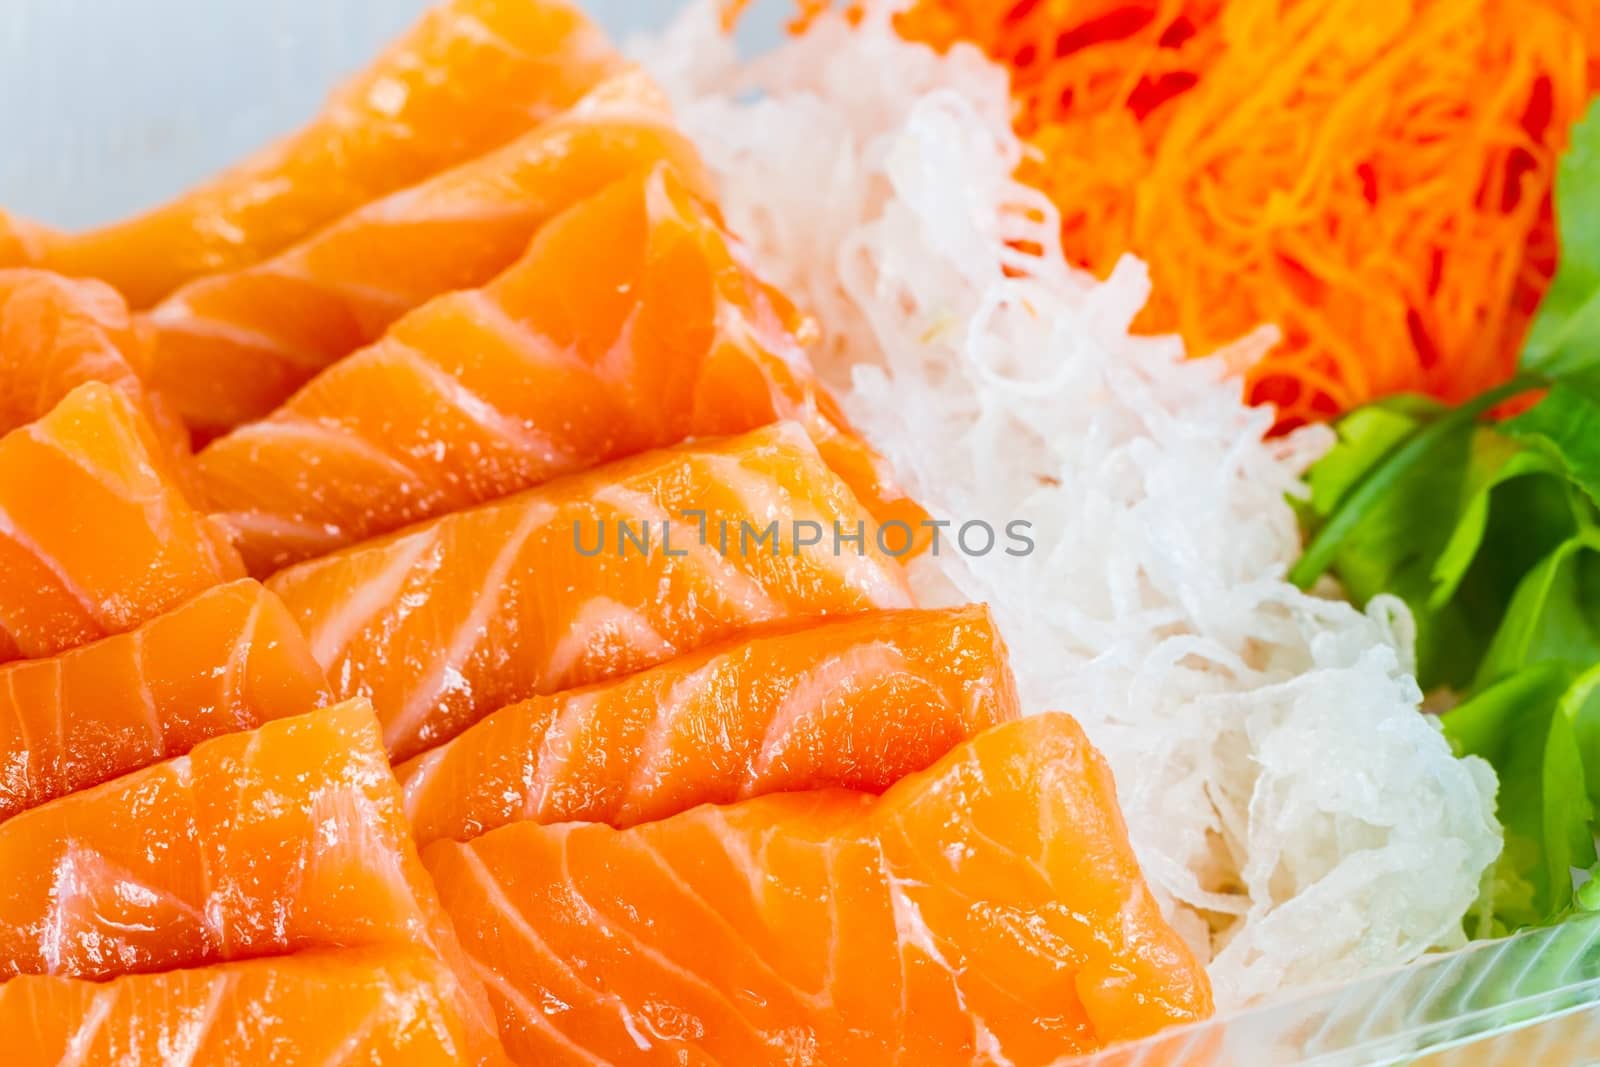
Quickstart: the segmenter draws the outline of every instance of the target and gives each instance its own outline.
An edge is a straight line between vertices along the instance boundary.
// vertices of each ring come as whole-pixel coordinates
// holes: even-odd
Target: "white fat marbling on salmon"
[[[118,991],[107,989],[98,992],[92,1000],[79,1025],[68,1040],[67,1047],[59,1067],[88,1067],[90,1054],[94,1044],[108,1017],[116,1006]]]
[[[439,533],[430,527],[405,536],[389,546],[382,569],[342,597],[332,611],[301,611],[299,620],[306,632],[316,659],[327,670],[332,671],[356,637],[366,627],[389,611],[412,575],[413,567],[438,545]],[[307,571],[292,570],[281,576],[280,594],[303,581],[315,581],[319,575],[319,564],[312,564]]]
[[[108,927],[101,913],[100,899],[114,902],[119,909],[138,909],[146,918],[138,927],[143,930],[154,929],[174,914],[206,931],[208,941],[215,939],[217,926],[209,922],[206,914],[168,890],[152,886],[134,872],[113,862],[101,852],[74,840],[65,841],[52,864],[48,907],[38,927],[38,952],[46,974],[57,975],[71,974],[75,961],[87,957],[100,966],[118,970],[137,961],[125,958],[116,941],[116,927]]]
[[[166,729],[161,719],[152,685],[153,681],[145,665],[145,654],[148,631],[142,628],[133,634],[131,643],[135,674],[138,680],[139,696],[143,717],[150,730],[151,748],[152,752],[160,752],[164,746]],[[56,656],[58,686],[55,693],[57,708],[61,709],[61,695],[59,687],[61,660]],[[226,697],[231,700],[235,684],[234,679],[230,676],[225,689]],[[231,651],[234,656],[239,655],[240,645],[236,644]],[[252,629],[258,607],[253,609],[250,625]]]
[[[780,491],[772,477],[751,470],[736,456],[710,456],[705,459],[717,483],[735,493],[744,519],[778,521],[781,529],[803,521],[818,522],[824,529],[823,541],[803,552],[808,563],[836,576],[875,605],[884,608],[912,607],[912,601],[903,570],[897,562],[877,550],[870,517],[861,512],[857,520],[864,522],[864,550],[850,544],[834,545],[835,525],[843,526],[846,513],[843,505],[852,500],[843,486],[828,480],[815,483],[840,495],[832,500],[823,499],[818,507]],[[825,470],[808,435],[795,423],[781,423],[778,428],[786,444],[800,448]],[[846,536],[854,536],[855,530],[842,530]]]
[[[588,992],[597,1002],[609,1002],[641,1051],[648,1051],[652,1044],[639,1029],[627,1004],[617,995],[606,992],[583,977],[576,968],[550,947],[524,913],[509,899],[500,883],[476,855],[463,851],[462,858],[472,879],[487,906],[506,923],[506,929],[574,985]],[[533,1008],[534,1012],[542,1019],[545,1015],[544,1010]],[[482,971],[494,973],[493,966],[483,965]],[[523,1004],[531,1008],[525,997],[519,997]]]
[[[678,679],[660,696],[655,707],[655,713],[633,757],[631,770],[625,788],[625,797],[618,812],[619,818],[628,818],[654,796],[670,766],[675,741],[679,738],[686,714],[693,710],[693,706],[704,699],[721,672],[722,664],[718,659],[713,659]],[[726,737],[719,739],[724,751],[732,747]]]
[[[501,545],[484,573],[481,585],[474,592],[470,609],[464,613],[452,632],[442,636],[433,666],[411,689],[405,705],[384,722],[385,742],[392,749],[399,741],[412,739],[448,689],[466,690],[470,697],[470,685],[464,673],[469,658],[480,645],[513,579],[513,569],[532,534],[549,523],[556,513],[555,506],[543,501],[531,500],[526,503],[516,526]]]
[[[781,610],[779,602],[763,587],[759,580],[742,568],[735,557],[725,556],[709,543],[709,536],[705,545],[695,538],[678,548],[687,554],[671,565],[695,567],[702,574],[713,579],[715,592],[730,606],[749,619],[775,618]],[[633,520],[639,520],[659,529],[668,523],[682,522],[680,517],[672,516],[649,495],[613,483],[596,490],[592,497],[595,502],[611,508]],[[687,462],[699,462],[698,456]]]
[[[563,899],[573,908],[577,921],[595,929],[601,938],[627,945],[632,957],[645,961],[672,981],[697,990],[700,994],[724,1005],[728,1015],[759,1042],[762,1036],[729,993],[656,948],[644,937],[635,932],[638,925],[637,918],[627,912],[614,918],[577,888],[570,869],[570,852],[564,839],[561,855],[561,876],[566,887]],[[630,1008],[624,1004],[623,1010],[628,1030],[642,1050],[652,1047],[649,1039],[635,1028],[643,1020],[636,1020]]]
[[[657,628],[644,611],[602,595],[591,597],[577,613],[571,625],[549,651],[543,676],[553,682],[574,677],[585,658],[599,648],[621,645],[638,652],[641,659],[660,661],[669,658],[678,651],[670,639]]]
[[[558,787],[566,780],[574,764],[575,748],[574,739],[581,727],[591,720],[597,707],[598,696],[594,693],[573,694],[562,701],[561,710],[547,728],[536,751],[527,753],[528,758],[523,765],[523,818],[548,818],[557,798]]]
[[[258,448],[264,444],[285,453],[315,456],[318,452],[346,453],[372,465],[397,481],[408,484],[418,477],[408,461],[341,427],[291,412],[279,417],[252,424],[249,428],[250,444]]]
[[[219,976],[210,983],[204,1005],[199,1013],[185,1017],[178,1026],[177,1030],[164,1045],[164,1052],[168,1059],[168,1067],[190,1067],[200,1052],[213,1027],[233,984],[233,976]]]
[[[84,614],[99,625],[105,625],[103,606],[96,597],[92,596],[58,560],[48,553],[19,526],[5,508],[0,507],[0,537],[10,540],[26,553],[38,561],[56,580],[61,589],[73,600]]]
[[[296,348],[285,343],[283,338],[266,332],[267,324],[247,324],[236,319],[225,319],[201,314],[178,295],[146,314],[162,335],[182,335],[248,351],[252,356],[261,357],[270,356],[293,366],[307,368],[319,368],[327,364],[328,356],[316,350]]]
[[[755,783],[763,779],[788,749],[794,733],[809,726],[809,721],[838,694],[842,695],[866,679],[877,682],[898,674],[913,673],[901,651],[882,641],[851,646],[839,654],[830,657],[806,673],[784,697],[768,723],[758,750],[747,772],[743,790],[747,795]]]
[[[415,372],[437,395],[441,403],[450,406],[491,435],[500,439],[514,452],[539,458],[548,464],[570,456],[558,443],[554,436],[533,426],[526,420],[497,408],[491,401],[472,392],[458,379],[448,374],[429,359],[427,354],[411,346],[393,342],[384,351],[394,354],[394,362]],[[430,470],[417,473],[436,473]]]

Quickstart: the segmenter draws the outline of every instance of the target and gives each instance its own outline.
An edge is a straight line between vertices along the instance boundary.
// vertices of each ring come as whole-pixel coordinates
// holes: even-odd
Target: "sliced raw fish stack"
[[[190,279],[255,264],[375,198],[394,192],[500,145],[571,104],[623,64],[597,28],[565,0],[446,0],[429,11],[406,35],[329,99],[320,114],[296,133],[148,213],[106,227],[63,235],[15,226],[31,248],[27,261],[67,274],[102,278],[123,292],[134,307],[147,308]]]
[[[1209,986],[1143,886],[1104,766],[1066,715],[1021,719],[1006,647],[985,606],[917,608],[901,559],[928,544],[925,516],[815,378],[807,358],[815,324],[762,278],[724,222],[697,156],[652,86],[561,0],[445,0],[297,134],[147,215],[89,233],[58,233],[0,216],[0,268],[0,295],[0,531],[0,1023],[9,1063],[552,1064],[1047,1063],[1207,1014]]]
[[[220,528],[191,504],[183,493],[169,453],[131,399],[111,385],[91,381],[74,389],[46,415],[0,438],[0,660],[43,657],[135,627],[212,586],[244,575],[241,562]]]
[[[155,336],[151,379],[197,431],[208,436],[267,415],[315,374],[340,358],[379,339],[396,318],[441,293],[482,285],[522,255],[536,230],[558,212],[629,173],[665,159],[704,188],[694,148],[671,126],[665,102],[644,74],[629,72],[606,80],[578,105],[493,151],[365,205],[270,258],[235,270],[201,277],[171,294],[148,315]]]
[[[820,623],[791,623],[714,646],[629,677],[520,703],[493,713],[457,738],[397,768],[419,845],[441,838],[469,839],[512,820],[593,821],[626,827],[703,804],[830,785],[879,792],[991,725],[1018,717],[1016,693],[1003,645],[984,607],[958,609],[883,611]]]
[[[637,671],[758,624],[911,605],[903,569],[866,539],[866,551],[833,544],[833,532],[866,529],[868,513],[824,464],[806,433],[789,423],[744,436],[653,452],[444,517],[283,571],[268,582],[299,621],[339,697],[369,697],[382,720],[390,755],[402,760],[447,739],[507,703]],[[777,521],[775,547],[741,550],[738,540],[745,529],[763,530]],[[810,522],[824,534],[814,545],[791,535],[795,522]],[[707,516],[704,529],[686,514],[697,511]]]
[[[202,742],[189,753],[33,808],[0,824],[0,866],[8,875],[0,889],[0,975],[37,974],[98,978],[313,948],[405,942],[451,951],[455,941],[417,862],[396,783],[386,762],[369,705],[355,701]]]
[[[148,372],[150,336],[133,318],[119,293],[102,281],[71,278],[38,269],[0,270],[0,434],[9,432],[46,415],[77,386],[90,382],[110,384],[126,395],[159,432],[181,447],[188,439],[166,405],[158,405],[144,383]]]
[[[436,954],[461,977],[452,994],[461,1018],[471,1023],[473,1058],[492,1059],[498,1048],[481,994],[419,861],[369,705],[356,701],[202,742],[189,753],[39,806],[0,824],[0,867],[9,873],[0,890],[0,974],[95,979],[156,972],[311,949],[403,945]]]
[[[16,662],[0,667],[0,820],[41,803],[188,751],[202,740],[306,712],[330,702],[330,689],[301,632],[278,598],[248,579],[217,587],[135,629],[49,658]]]
[[[483,288],[447,294],[404,317],[379,341],[331,367],[270,417],[214,441],[198,458],[205,494],[236,534],[247,563],[259,574],[405,525],[536,485],[553,477],[697,436],[743,432],[782,419],[799,420],[865,503],[880,511],[899,498],[864,445],[850,434],[807,370],[793,309],[742,266],[735,246],[675,172],[663,165],[619,181],[545,226],[522,259]]]
[[[437,841],[423,855],[470,956],[487,979],[506,1049],[521,1064],[710,1062],[752,1064],[798,1062],[1041,1065],[1209,1014],[1210,994],[1203,970],[1161,916],[1128,845],[1109,773],[1070,716],[1049,713],[994,727],[881,795],[826,789],[705,807],[622,831],[598,824],[512,823],[466,843]]]
[[[493,1046],[479,1053],[471,1022],[461,1014],[459,979],[430,954],[403,946],[304,953],[151,974],[130,975],[103,982],[51,977],[20,977],[0,986],[0,1033],[5,1033],[7,1067],[56,1067],[68,1063],[152,1065],[180,1062],[187,1067],[238,1067],[243,1064],[270,1064],[274,1067],[342,1067],[346,1065],[395,1065],[399,1067],[451,1067],[472,1062],[492,1067],[506,1062]]]

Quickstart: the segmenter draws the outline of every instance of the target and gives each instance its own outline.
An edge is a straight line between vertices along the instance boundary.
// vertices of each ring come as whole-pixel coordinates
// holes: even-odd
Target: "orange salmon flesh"
[[[828,543],[787,551],[722,552],[711,537],[700,546],[681,515],[692,508],[732,523],[782,515],[853,529],[869,520],[866,511],[823,463],[803,430],[787,424],[740,437],[654,452],[426,523],[283,571],[268,582],[298,620],[339,697],[368,696],[377,710],[391,756],[401,761],[456,735],[486,714],[519,700],[631,673],[763,623],[911,605],[905,574],[897,561],[873,550],[832,552]],[[678,545],[645,553],[626,549],[589,557],[579,550],[579,537],[666,521],[677,522]]]
[[[663,166],[622,180],[550,222],[520,261],[483,288],[445,295],[405,316],[381,341],[333,365],[271,417],[216,440],[198,457],[203,490],[257,574],[617,458],[701,436],[744,432],[787,418],[805,424],[827,459],[846,453],[849,467],[838,471],[870,508],[888,490],[860,444],[830,419],[834,407],[812,379],[786,304],[743,267],[729,238],[673,171]]]
[[[623,826],[662,818],[705,802],[722,803],[773,792],[835,786],[878,792],[930,764],[962,740],[1019,714],[1005,649],[985,607],[955,609],[887,611],[813,624],[789,624],[756,636],[739,638],[612,682],[530,700],[495,712],[452,741],[397,768],[419,845],[443,837],[465,840],[515,820],[603,822]]]
[[[639,73],[609,79],[577,106],[487,154],[366,205],[263,262],[198,279],[170,295],[147,316],[155,337],[151,383],[175,402],[187,422],[206,437],[268,414],[315,374],[347,354],[373,342],[408,311],[445,292],[482,285],[521,256],[534,232],[562,209],[635,170],[665,159],[707,189],[694,148],[672,125],[658,91]]]
[[[244,1064],[302,1067],[367,1064],[401,1067],[455,1067],[466,1062],[495,1067],[507,1061],[494,1045],[485,1047],[459,1009],[460,993],[456,977],[431,955],[403,947],[314,952],[144,975],[123,976],[104,983],[67,978],[21,976],[0,986],[0,1033],[5,1033],[7,1067],[56,1067],[63,1063],[164,1065],[178,1055],[187,1067],[239,1067]]]
[[[46,415],[0,438],[0,660],[45,657],[102,637],[132,629],[210,587],[243,575],[242,563],[220,528],[192,507],[182,490],[168,450],[131,400],[111,385],[92,381],[73,390]]]
[[[783,794],[694,810],[620,831],[600,824],[514,822],[466,843],[437,841],[423,855],[467,950],[486,978],[506,1048],[520,1064],[716,1062],[971,1064],[980,1058],[1030,1067],[1204,1017],[1212,1007],[1206,974],[1161,916],[1141,877],[1118,810],[1110,774],[1070,716],[1049,712],[994,727],[878,796],[841,789]]]
[[[401,808],[400,793],[379,744],[376,723],[366,703],[357,701],[202,742],[191,752],[31,809],[0,825],[0,868],[9,873],[0,888],[0,977],[29,973],[98,979],[310,948],[408,943],[450,952],[455,941],[420,868]]]
[[[812,362],[829,333],[773,284],[719,205],[718,172],[674,120],[667,95],[568,0],[436,0],[409,32],[343,85],[297,131],[138,216],[72,233],[0,212],[0,1062],[14,1064],[360,1067],[627,1065],[1051,1065],[1212,1013],[1209,980],[1143,882],[1106,764],[1067,714],[1024,715],[1006,645],[987,604],[918,603],[933,523],[822,383]]]
[[[253,580],[241,580],[209,591],[126,634],[116,635],[47,659],[27,660],[0,666],[0,820],[44,802],[186,752],[210,737],[252,728],[270,720],[301,714],[331,701],[329,687],[304,638],[280,601]]]
[[[201,275],[242,268],[265,259],[351,210],[494,148],[574,102],[622,63],[602,34],[565,0],[448,0],[432,9],[410,32],[331,97],[320,114],[302,129],[155,210],[122,222],[72,235],[12,228],[28,237],[29,252],[12,253],[15,259],[73,275],[101,278],[118,288],[136,308],[149,308],[177,287]]]

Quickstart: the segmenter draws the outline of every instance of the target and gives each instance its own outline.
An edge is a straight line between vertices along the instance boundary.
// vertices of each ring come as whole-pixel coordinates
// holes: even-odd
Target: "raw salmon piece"
[[[146,388],[153,334],[134,320],[120,294],[103,282],[91,279],[73,279],[48,271],[21,268],[0,271],[0,435],[44,416],[75,387],[90,381],[104,382],[123,392],[146,418],[172,454],[176,466],[188,464],[189,436],[174,408]]]
[[[824,464],[802,429],[787,423],[737,438],[650,453],[438,520],[283,571],[268,583],[295,615],[340,696],[370,696],[382,722],[389,751],[399,761],[450,738],[485,714],[523,699],[637,671],[763,622],[910,606],[905,576],[897,562],[877,551],[867,530],[863,552],[847,542],[835,553],[834,523],[849,536],[868,525],[866,512]],[[816,523],[820,544],[803,546],[790,533],[794,519]],[[780,526],[781,552],[753,541],[771,522]],[[650,526],[648,554],[631,539],[619,550],[622,522],[635,540]],[[704,512],[706,545],[696,520],[682,517],[690,508]],[[752,524],[747,551],[739,550],[740,521]],[[718,547],[730,530],[726,556]],[[664,544],[661,523],[672,521]]]
[[[6,268],[26,266],[35,262],[43,255],[44,243],[51,238],[51,231],[34,223],[10,215],[0,209],[0,268]]]
[[[5,1033],[7,1067],[56,1067],[61,1064],[152,1065],[181,1063],[187,1067],[238,1067],[247,1063],[283,1067],[338,1067],[361,1064],[448,1067],[469,1062],[498,1065],[506,1062],[503,1052],[485,1044],[461,1015],[459,981],[435,956],[399,947],[324,951],[117,978],[105,983],[58,977],[18,977],[0,986],[0,1033]]]
[[[110,385],[93,381],[75,388],[46,416],[0,438],[0,659],[42,657],[135,627],[212,586],[242,576],[243,567],[222,531],[185,501],[163,445],[126,395]]]
[[[106,283],[90,279],[74,279],[43,270],[20,268],[0,271],[0,434],[44,416],[75,387],[93,380],[113,385],[143,406],[144,394],[142,376],[147,368],[149,335],[136,327],[121,296]]]
[[[275,415],[211,443],[198,460],[207,498],[235,532],[251,572],[259,574],[405,525],[529,487],[561,474],[697,436],[743,432],[785,417],[805,422],[821,446],[837,452],[845,436],[833,423],[790,325],[794,312],[744,269],[729,238],[664,165],[619,182],[545,226],[521,261],[484,288],[444,296],[405,316],[383,340],[325,371]],[[852,482],[869,505],[882,487]]]
[[[134,630],[45,659],[25,661],[0,667],[0,821],[44,802],[186,752],[208,737],[256,727],[266,721],[302,713],[330,702],[330,689],[296,624],[278,599],[254,581],[242,580],[209,591]]]
[[[178,290],[149,314],[157,333],[154,384],[177,404],[187,422],[206,437],[268,414],[321,369],[376,339],[403,313],[444,292],[482,285],[522,255],[536,229],[564,208],[637,169],[667,158],[707,189],[693,145],[671,127],[666,101],[642,73],[630,72],[602,84],[580,105],[496,150],[362,208],[272,258],[240,270],[199,279]]]
[[[98,979],[315,948],[395,944],[418,944],[460,961],[460,951],[415,854],[398,787],[382,751],[376,722],[366,702],[355,701],[202,742],[189,753],[31,809],[0,826],[0,978],[24,973]]]
[[[1119,812],[1110,773],[1070,716],[1051,712],[994,727],[879,796],[841,790],[771,795],[618,830],[599,824],[509,824],[466,844],[437,841],[423,855],[469,954],[488,984],[507,1049],[518,1063],[963,1064],[1042,1065],[1210,1014],[1211,998],[1205,973],[1163,918],[1142,879]]]
[[[524,702],[491,714],[450,742],[397,768],[419,845],[441,838],[468,839],[515,820],[603,822],[619,826],[659,819],[702,803],[723,803],[769,793],[829,785],[879,792],[991,725],[1018,717],[1017,700],[1004,647],[985,606],[949,609],[889,611],[799,627],[792,624],[695,653],[623,679]]]
[[[565,0],[445,0],[362,73],[340,89],[306,127],[163,206],[124,222],[78,234],[46,238],[38,263],[69,274],[101,277],[118,287],[136,307],[148,307],[193,277],[257,263],[351,210],[500,145],[571,104],[622,63],[601,33]]]

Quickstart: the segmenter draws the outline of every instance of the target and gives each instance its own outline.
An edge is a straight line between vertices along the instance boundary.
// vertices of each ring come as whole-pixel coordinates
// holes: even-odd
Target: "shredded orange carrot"
[[[1458,401],[1506,378],[1556,256],[1549,195],[1555,161],[1600,74],[1600,0],[918,0],[896,23],[903,36],[942,48],[962,39],[976,43],[1013,72],[1018,132],[1040,150],[1020,176],[1046,191],[1061,209],[1065,248],[1072,260],[1104,276],[1130,250],[1150,263],[1155,295],[1137,325],[1150,332],[1179,331],[1196,353],[1210,352],[1264,322],[1278,325],[1285,338],[1249,376],[1249,397],[1278,406],[1281,428],[1330,416],[1377,396],[1410,390]]]

